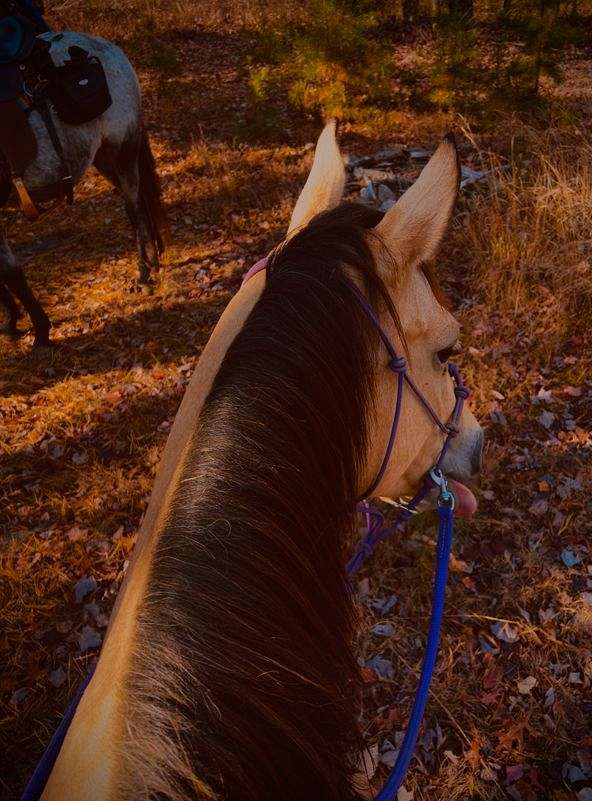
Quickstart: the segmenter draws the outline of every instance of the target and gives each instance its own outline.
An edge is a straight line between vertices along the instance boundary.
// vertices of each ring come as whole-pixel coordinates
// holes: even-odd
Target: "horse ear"
[[[433,259],[437,253],[446,230],[450,222],[458,193],[460,177],[460,167],[454,136],[450,133],[444,139],[416,181],[387,213],[375,230],[381,240],[398,263],[404,266],[410,266]]]
[[[317,142],[313,164],[307,180],[294,208],[288,230],[288,237],[298,228],[305,226],[316,214],[334,207],[340,202],[345,184],[345,170],[343,160],[336,139],[336,120],[331,120],[322,131]]]

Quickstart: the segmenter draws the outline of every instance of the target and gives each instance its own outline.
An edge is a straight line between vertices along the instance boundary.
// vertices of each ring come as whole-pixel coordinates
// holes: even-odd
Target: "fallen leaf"
[[[540,424],[546,429],[549,430],[553,424],[556,418],[552,412],[545,410],[541,414],[537,419]]]
[[[377,624],[371,629],[371,633],[376,636],[383,637],[388,637],[392,635],[394,631],[394,626],[389,623],[384,623],[382,624]]]
[[[58,688],[62,686],[66,680],[67,676],[65,672],[62,667],[58,667],[57,669],[53,670],[49,673],[49,680],[53,687]]]
[[[371,669],[366,667],[362,667],[360,672],[362,680],[365,684],[370,684],[376,682],[377,678],[375,671]]]
[[[529,512],[534,515],[539,517],[545,514],[548,510],[548,501],[544,499],[538,499],[531,504],[529,508]]]
[[[76,603],[81,603],[87,595],[93,592],[97,589],[97,583],[95,579],[91,577],[82,577],[76,584],[74,588],[74,597]]]
[[[390,680],[394,678],[394,669],[391,661],[383,657],[376,656],[366,662],[366,666],[375,672],[378,677],[383,680]]]
[[[564,763],[562,767],[562,774],[563,778],[567,780],[571,784],[578,782],[584,781],[588,778],[581,768],[575,765],[567,763]]]
[[[397,597],[394,595],[390,595],[385,597],[370,598],[366,600],[366,603],[370,608],[384,616],[390,612],[397,602]]]
[[[578,564],[582,561],[582,556],[579,554],[577,554],[569,548],[565,548],[561,553],[560,559],[566,567],[572,567]]]
[[[503,676],[503,667],[496,661],[489,665],[484,674],[482,683],[485,690],[490,690],[498,686]]]
[[[556,694],[554,688],[549,688],[545,695],[545,701],[544,703],[546,709],[552,706],[556,699]]]
[[[524,774],[524,769],[522,765],[515,765],[511,766],[506,766],[506,783],[512,783],[518,781]]]
[[[532,676],[529,676],[524,679],[517,682],[518,691],[523,695],[528,695],[537,684],[538,683],[536,678]]]
[[[90,626],[84,626],[84,627],[79,638],[79,647],[82,652],[89,650],[93,650],[97,648],[101,645],[102,639],[100,633]]]
[[[88,533],[86,529],[82,529],[77,526],[74,526],[65,533],[70,542],[74,542],[79,541],[85,538]]]
[[[25,700],[25,699],[29,693],[29,688],[25,687],[17,689],[13,692],[10,698],[9,704],[12,708],[17,709],[20,703]]]
[[[508,643],[515,643],[519,638],[519,634],[517,629],[508,623],[497,623],[491,624],[490,628],[494,636],[500,641]]]
[[[498,735],[498,740],[500,747],[505,748],[523,750],[523,744],[525,732],[529,730],[528,721],[524,720],[513,722],[509,720],[504,727],[502,733]]]

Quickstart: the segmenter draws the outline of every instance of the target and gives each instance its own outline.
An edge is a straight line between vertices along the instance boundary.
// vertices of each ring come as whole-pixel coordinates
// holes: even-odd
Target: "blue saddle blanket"
[[[6,64],[17,60],[25,42],[25,30],[20,15],[13,15],[0,18],[0,64]]]
[[[30,0],[17,0],[12,14],[0,17],[0,102],[13,100],[21,94],[23,89],[23,83],[21,65],[30,55],[35,45],[36,36],[49,30],[48,26],[36,5]]]

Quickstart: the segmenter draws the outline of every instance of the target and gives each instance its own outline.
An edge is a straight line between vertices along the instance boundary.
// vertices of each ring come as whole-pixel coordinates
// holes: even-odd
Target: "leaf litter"
[[[219,314],[240,283],[241,272],[274,245],[289,216],[288,194],[295,198],[306,170],[302,145],[235,147],[220,144],[219,96],[208,110],[204,98],[157,97],[151,71],[140,69],[156,152],[172,217],[174,245],[154,295],[145,298],[129,291],[136,269],[125,217],[97,175],[86,178],[66,222],[43,220],[34,227],[19,223],[14,237],[23,248],[56,232],[90,234],[89,204],[99,225],[92,228],[92,242],[68,239],[68,262],[59,251],[42,253],[43,270],[29,272],[34,289],[47,294],[47,309],[58,322],[50,364],[31,353],[31,335],[3,348],[5,392],[0,404],[0,422],[8,433],[9,449],[3,454],[4,526],[10,534],[2,553],[2,577],[8,587],[22,586],[22,601],[11,591],[3,606],[2,689],[9,713],[0,749],[22,771],[14,790],[30,775],[44,737],[53,728],[97,650],[132,549],[166,437],[195,362]],[[458,357],[488,439],[478,518],[457,528],[454,556],[472,568],[470,585],[464,573],[451,571],[440,657],[422,734],[401,800],[452,796],[470,775],[475,799],[508,798],[568,800],[565,782],[580,801],[592,801],[592,788],[575,779],[585,773],[575,742],[589,755],[590,620],[579,616],[592,588],[569,584],[574,579],[589,580],[590,507],[590,365],[584,340],[571,335],[551,354],[545,342],[548,330],[533,331],[528,307],[503,316],[480,298],[459,266],[466,248],[460,234],[467,210],[465,192],[441,261],[441,274],[463,325],[466,350]],[[417,684],[430,608],[434,523],[422,518],[395,542],[384,544],[361,579],[373,604],[361,603],[357,649],[363,681],[361,722],[368,741],[392,745],[380,752],[379,780],[400,744]],[[435,135],[423,143],[415,130],[406,135],[408,155],[378,135],[358,135],[352,127],[351,149],[372,156],[355,166],[390,173],[385,190],[372,181],[372,204],[389,204],[413,179],[434,146]],[[220,74],[234,64],[222,89],[234,96],[244,88],[235,46],[183,40],[180,58]],[[217,184],[230,179],[240,186],[257,185],[257,192],[218,200]],[[481,171],[467,148],[462,157],[465,181]],[[369,182],[352,174],[351,199]],[[538,683],[522,695],[516,685],[530,677]],[[205,144],[195,147],[194,130],[205,130]],[[478,178],[470,192],[488,183]],[[563,778],[562,765],[574,766]]]

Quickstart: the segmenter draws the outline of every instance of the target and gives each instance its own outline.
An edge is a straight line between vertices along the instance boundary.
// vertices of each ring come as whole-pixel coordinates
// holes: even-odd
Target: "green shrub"
[[[254,54],[254,60],[266,61],[268,65],[252,69],[250,84],[254,99],[264,101],[271,90],[279,86],[284,87],[291,103],[304,111],[325,116],[343,117],[356,108],[386,97],[391,47],[377,36],[382,16],[375,3],[364,0],[311,0],[302,19],[289,19],[281,29],[269,30],[260,35]]]

